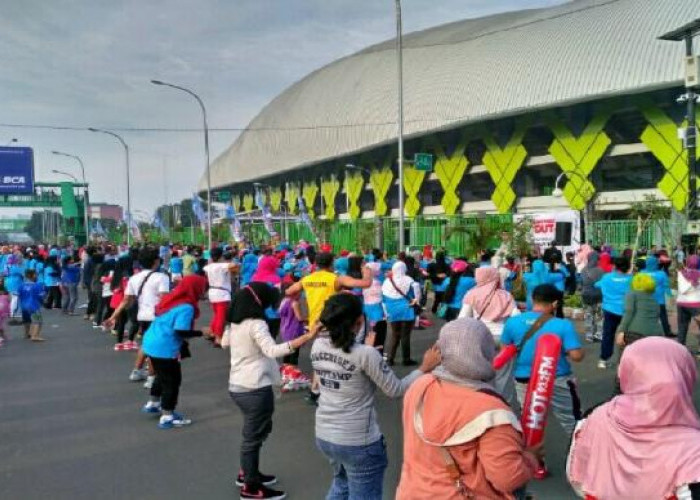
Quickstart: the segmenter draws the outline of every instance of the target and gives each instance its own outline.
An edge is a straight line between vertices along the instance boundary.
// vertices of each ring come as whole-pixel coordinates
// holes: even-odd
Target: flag
[[[200,224],[206,224],[207,220],[206,214],[202,206],[201,200],[197,194],[194,194],[192,198],[192,209],[194,214],[196,218]]]
[[[272,216],[269,205],[265,201],[261,188],[255,187],[255,201],[257,206],[261,209],[262,213],[263,224],[269,235],[273,238],[277,237],[279,235],[276,231],[272,220]]]
[[[163,233],[167,232],[167,230],[158,214],[155,214],[153,220],[153,224],[159,231]]]
[[[141,240],[141,235],[139,227],[137,222],[129,212],[125,212],[125,218],[128,230],[130,231],[132,237],[137,240]]]
[[[310,230],[316,241],[318,241],[318,237],[312,222],[308,214],[303,198],[300,195],[298,198],[298,204],[300,215],[301,220],[307,225]]]
[[[231,204],[227,204],[225,208],[225,217],[231,221],[230,226],[230,230],[234,240],[238,243],[245,241],[245,237],[242,232],[240,221],[237,216],[235,210]]]

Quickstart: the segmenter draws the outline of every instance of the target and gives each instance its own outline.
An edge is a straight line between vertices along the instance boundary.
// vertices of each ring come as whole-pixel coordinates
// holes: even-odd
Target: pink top
[[[9,294],[0,294],[0,318],[4,318],[9,317],[10,313],[10,298]]]

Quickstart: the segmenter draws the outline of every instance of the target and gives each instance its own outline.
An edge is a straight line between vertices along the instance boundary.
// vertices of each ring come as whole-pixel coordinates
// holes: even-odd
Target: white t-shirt
[[[125,293],[126,296],[137,296],[145,277],[150,276],[144,285],[138,300],[138,310],[137,321],[153,321],[155,317],[155,307],[160,300],[160,295],[170,292],[170,285],[168,276],[162,273],[149,270],[144,270],[129,278]]]
[[[208,263],[203,269],[207,276],[209,284],[208,297],[210,302],[226,302],[231,301],[231,277],[229,269],[230,263]]]

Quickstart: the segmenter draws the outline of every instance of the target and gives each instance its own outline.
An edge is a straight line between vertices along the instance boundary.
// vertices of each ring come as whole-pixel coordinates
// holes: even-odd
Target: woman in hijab
[[[539,285],[546,284],[553,284],[554,279],[550,275],[552,274],[547,270],[547,266],[544,261],[537,259],[532,262],[531,272],[522,274],[526,289],[526,296],[527,310],[532,310],[532,293]]]
[[[696,363],[685,348],[672,340],[660,337],[651,337],[639,340],[624,350],[618,371],[622,394],[594,410],[589,417],[578,424],[570,450],[567,471],[569,481],[580,496],[590,500],[637,499],[700,499],[700,420],[694,406],[692,396],[697,377]]]
[[[599,281],[605,273],[599,265],[599,254],[595,252],[588,254],[586,265],[581,272],[582,296],[582,300],[584,308],[584,318],[585,338],[587,342],[602,341],[602,335],[603,316],[601,307],[602,299],[602,293],[600,288],[595,287],[595,283]]]
[[[595,253],[594,249],[588,244],[583,244],[576,253],[574,260],[574,263],[576,267],[576,272],[580,274],[587,266],[588,260],[591,255]]]
[[[272,417],[274,410],[273,386],[279,387],[281,383],[279,364],[274,359],[292,354],[315,336],[315,329],[290,341],[278,345],[271,335],[264,312],[278,302],[279,291],[263,282],[252,282],[235,293],[229,317],[231,323],[230,338],[230,361],[229,394],[243,415],[242,440],[240,450],[240,470],[235,483],[241,487],[241,498],[284,498],[284,493],[267,487],[278,482],[274,476],[262,474],[259,469],[260,448],[272,429]]]
[[[436,253],[435,262],[430,263],[427,268],[428,275],[431,283],[434,294],[434,301],[432,307],[432,313],[435,314],[443,300],[446,287],[445,281],[451,271],[447,262],[445,253],[441,251]]]
[[[414,366],[418,363],[411,359],[410,336],[416,316],[414,306],[420,302],[421,294],[419,284],[406,274],[407,268],[403,262],[399,261],[393,264],[391,274],[384,282],[382,286],[383,301],[387,312],[388,321],[391,327],[391,338],[386,353],[387,363],[393,367],[399,343],[401,343],[402,353],[402,361],[404,366]]]
[[[281,290],[280,261],[275,257],[268,255],[261,258],[258,264],[255,272],[251,277],[250,282],[264,283],[273,288],[278,292]],[[276,338],[279,333],[280,325],[280,316],[277,308],[280,301],[273,303],[270,307],[265,310],[265,315],[272,337]]]
[[[257,268],[258,264],[258,256],[252,253],[246,253],[244,257],[243,257],[240,274],[240,286],[242,287],[248,284],[251,280],[252,275],[254,274]]]
[[[452,262],[450,276],[447,280],[447,285],[444,296],[443,303],[447,309],[443,318],[447,321],[451,321],[457,318],[462,307],[462,302],[466,294],[474,287],[476,283],[472,273],[468,271],[469,265],[465,260],[457,259]]]
[[[155,379],[151,387],[149,400],[141,410],[145,413],[161,413],[158,428],[167,429],[189,425],[191,421],[175,411],[182,379],[180,359],[189,357],[186,338],[202,336],[202,331],[194,330],[195,319],[199,317],[198,301],[204,297],[206,289],[206,278],[193,274],[183,278],[173,291],[163,296],[155,309],[155,318],[145,333],[142,345],[143,352],[150,359],[150,363],[155,373]]]
[[[700,313],[700,257],[697,255],[692,255],[687,258],[685,267],[678,272],[678,294],[676,302],[677,304],[678,328],[678,341],[685,346],[687,334],[691,319],[696,318]],[[700,355],[699,350],[696,355]]]
[[[495,391],[493,384],[495,373],[492,367],[496,346],[490,331],[479,320],[463,318],[447,323],[441,330],[437,344],[442,356],[442,364],[430,374],[421,376],[408,390],[404,398],[403,422],[404,434],[404,459],[396,499],[403,500],[422,498],[436,498],[452,500],[467,498],[520,498],[523,487],[532,476],[537,464],[536,450],[529,451],[524,448],[520,422],[514,413]]]
[[[484,267],[476,269],[476,287],[469,291],[465,296],[459,318],[472,318],[482,321],[491,333],[497,346],[500,342],[500,338],[506,319],[521,314],[511,294],[501,288],[500,274],[497,269]],[[494,385],[499,394],[508,402],[512,409],[519,410],[513,375],[515,359],[512,359],[509,363],[497,371],[494,381]]]

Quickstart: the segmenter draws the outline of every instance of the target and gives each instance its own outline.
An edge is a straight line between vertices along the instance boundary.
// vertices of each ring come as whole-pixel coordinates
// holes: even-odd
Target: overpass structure
[[[60,182],[56,183],[42,182],[34,182],[34,193],[27,194],[0,195],[0,208],[20,208],[59,209],[62,216],[62,231],[65,236],[74,238],[77,243],[82,244],[86,242],[86,229],[83,217],[85,204],[85,197],[77,192],[84,193],[87,188],[87,184],[71,182]]]

